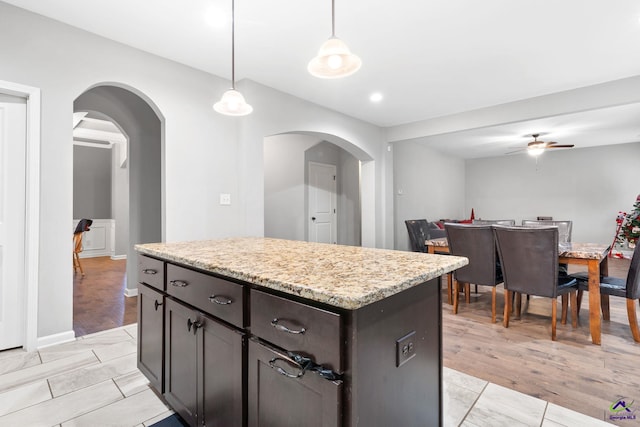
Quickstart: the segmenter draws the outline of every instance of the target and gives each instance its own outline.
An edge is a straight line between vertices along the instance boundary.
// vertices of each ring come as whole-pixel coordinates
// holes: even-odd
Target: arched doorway
[[[133,89],[112,85],[96,85],[80,95],[74,102],[74,113],[87,113],[107,119],[118,127],[126,137],[127,143],[119,147],[127,150],[126,156],[114,156],[114,162],[120,162],[124,157],[128,178],[128,187],[125,195],[127,203],[116,203],[111,208],[111,216],[119,220],[115,221],[113,233],[115,243],[122,248],[118,251],[126,254],[126,283],[123,294],[127,297],[135,297],[137,293],[137,266],[134,245],[140,243],[163,241],[164,231],[163,175],[164,129],[164,119],[152,102]],[[127,206],[128,212],[122,214],[122,205]]]
[[[339,137],[313,132],[291,132],[264,137],[264,236],[297,240],[314,241],[314,229],[316,214],[312,212],[315,204],[313,194],[317,194],[317,188],[311,184],[310,171],[322,165],[321,169],[332,170],[334,185],[329,191],[334,193],[329,198],[335,200],[335,208],[330,209],[334,215],[333,221],[337,222],[337,236],[331,239],[331,243],[351,245],[362,245],[362,225],[360,179],[361,161],[371,160],[349,142]]]

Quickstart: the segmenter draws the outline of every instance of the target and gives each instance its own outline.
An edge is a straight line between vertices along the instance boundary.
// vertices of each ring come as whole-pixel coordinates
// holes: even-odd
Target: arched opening
[[[265,237],[270,237],[351,245],[362,245],[361,185],[361,161],[370,159],[362,151],[347,141],[334,135],[328,135],[315,132],[291,132],[264,137],[264,229]]]
[[[104,225],[103,235],[97,234],[97,238],[106,240],[102,246],[108,246],[107,253],[98,251],[98,256],[108,256],[114,260],[126,258],[126,274],[124,282],[116,285],[121,286],[122,302],[124,307],[124,297],[135,297],[137,293],[137,265],[134,244],[161,241],[164,235],[163,170],[163,149],[164,121],[154,105],[133,89],[112,85],[98,85],[81,94],[74,102],[74,126],[83,120],[95,123],[93,128],[119,140],[105,143],[99,140],[99,132],[88,132],[89,126],[80,127],[83,131],[74,133],[74,175],[79,172],[76,167],[82,167],[82,162],[76,161],[79,156],[86,162],[84,176],[93,181],[92,185],[83,186],[74,178],[74,194],[77,188],[90,202],[82,203],[74,196],[74,217],[92,218],[104,221]],[[99,161],[109,161],[109,166],[105,168],[99,166]],[[113,137],[113,129],[119,130],[122,138]],[[100,317],[99,307],[94,307],[94,316]],[[96,272],[86,271],[85,281]],[[105,145],[109,145],[111,153],[104,155]],[[96,298],[98,294],[94,292],[90,298]],[[100,170],[111,171],[98,174]],[[129,301],[128,306],[135,306]]]

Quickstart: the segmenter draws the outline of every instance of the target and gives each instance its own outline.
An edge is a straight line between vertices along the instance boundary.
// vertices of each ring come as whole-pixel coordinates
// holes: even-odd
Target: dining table
[[[610,245],[595,243],[565,242],[559,244],[558,256],[560,264],[573,264],[586,266],[588,273],[589,315],[589,323],[592,343],[596,345],[601,345],[601,314],[600,277],[608,275],[608,254],[610,250]],[[449,253],[448,241],[446,237],[441,238],[426,240],[425,244],[427,248],[427,253],[438,254],[444,254]]]

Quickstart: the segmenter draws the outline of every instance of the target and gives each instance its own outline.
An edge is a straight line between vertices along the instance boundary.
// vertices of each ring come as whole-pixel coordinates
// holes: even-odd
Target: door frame
[[[24,276],[26,284],[25,303],[26,314],[25,323],[25,335],[23,339],[23,347],[28,351],[36,350],[38,342],[38,300],[39,266],[40,182],[41,110],[41,90],[38,88],[0,80],[0,92],[6,94],[25,98],[27,103],[27,113],[25,176],[26,181],[25,192],[25,237]]]

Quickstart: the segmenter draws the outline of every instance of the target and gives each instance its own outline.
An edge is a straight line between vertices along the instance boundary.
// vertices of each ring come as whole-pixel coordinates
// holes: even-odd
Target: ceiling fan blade
[[[544,143],[548,146],[557,144],[558,143],[554,141],[551,141]]]
[[[554,145],[546,147],[547,148],[573,148],[574,146],[574,144],[566,144],[564,145]]]
[[[505,155],[506,155],[522,152],[527,150],[529,148],[521,148],[519,149],[514,151],[506,152]]]

